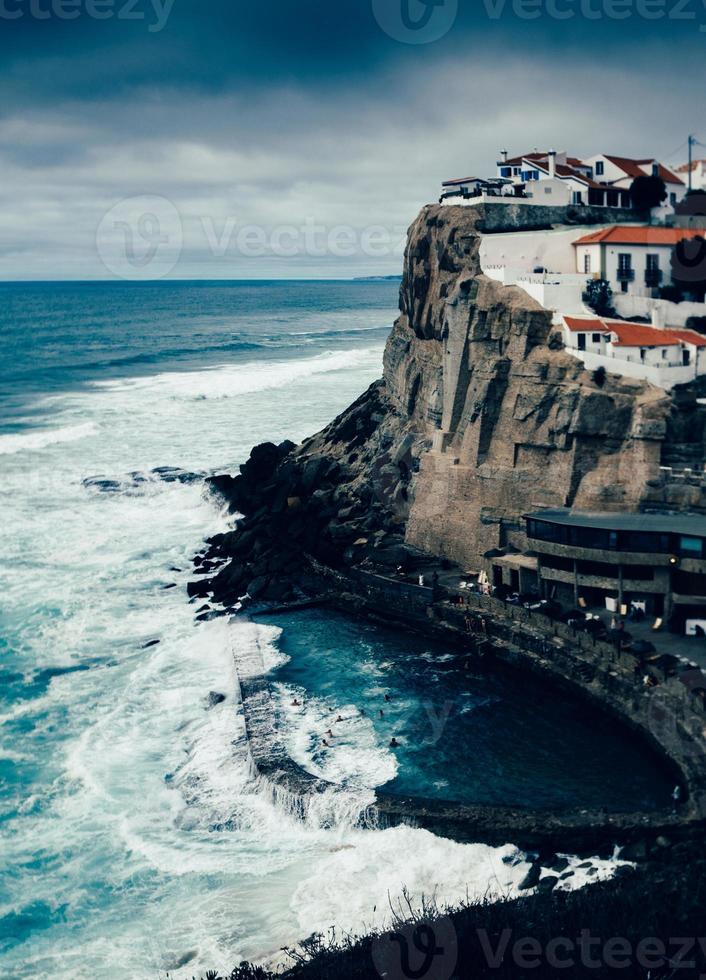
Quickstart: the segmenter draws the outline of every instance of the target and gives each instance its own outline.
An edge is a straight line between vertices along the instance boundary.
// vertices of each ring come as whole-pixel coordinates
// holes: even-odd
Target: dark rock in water
[[[224,498],[229,505],[230,512],[248,514],[254,513],[263,502],[263,496],[270,504],[279,488],[272,481],[278,466],[295,447],[294,443],[286,441],[277,446],[272,443],[264,443],[254,447],[247,462],[240,466],[240,475],[234,477],[227,475],[217,475],[207,478],[206,482],[210,489]]]
[[[646,859],[648,851],[646,840],[638,840],[625,845],[620,852],[620,857],[625,860],[630,861],[640,861]]]
[[[210,611],[211,608],[209,604],[204,604],[204,605],[200,607],[197,611],[198,614],[205,612]]]
[[[187,584],[187,593],[191,598],[196,597],[207,598],[211,593],[212,589],[208,580],[203,580],[199,581],[192,581]]]
[[[176,583],[170,583],[163,586],[162,587],[163,590],[167,590],[172,589],[176,587]]]
[[[544,866],[553,871],[558,873],[564,871],[568,868],[569,864],[568,859],[556,857],[555,860],[550,863],[545,864]]]
[[[173,572],[177,572],[178,573],[182,571],[183,570],[179,567],[175,566],[170,566],[169,570]]]
[[[514,866],[524,860],[522,855],[519,851],[509,855],[505,855],[502,859],[502,862],[507,865]]]
[[[537,886],[538,893],[549,893],[554,890],[559,881],[558,876],[548,875],[541,879]]]
[[[629,877],[635,873],[635,868],[628,865],[621,865],[615,869],[614,877],[618,878]]]
[[[567,879],[575,876],[575,872],[572,870],[563,873],[559,876],[560,880],[565,880]]]
[[[182,955],[165,964],[165,970],[170,971],[181,969],[194,959],[198,954],[198,950],[191,950],[186,952]]]
[[[247,587],[247,593],[254,599],[262,596],[265,592],[269,583],[269,579],[265,576],[259,576],[250,581]]]
[[[583,869],[591,868],[592,866],[592,862],[590,861],[585,861],[577,865],[578,868]]]
[[[89,478],[85,478],[82,482],[83,486],[87,488],[99,490],[101,492],[116,492],[121,489],[121,485],[119,481],[108,479],[101,477],[91,477]]]
[[[143,644],[142,649],[146,649],[154,646],[160,643],[160,639],[153,639]]]
[[[227,696],[219,692],[214,691],[210,691],[208,697],[208,707],[213,707],[219,704],[224,702]]]
[[[519,890],[526,890],[534,888],[538,885],[540,879],[541,867],[539,864],[535,863],[530,868],[520,884],[518,885]]]
[[[157,467],[150,470],[151,474],[157,476],[165,482],[178,482],[184,484],[188,484],[200,481],[204,479],[205,473],[195,473],[182,470],[177,467]]]

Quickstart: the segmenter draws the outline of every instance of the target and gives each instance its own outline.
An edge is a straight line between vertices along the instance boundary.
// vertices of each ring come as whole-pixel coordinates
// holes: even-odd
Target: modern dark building
[[[625,613],[633,606],[639,606],[648,616],[661,617],[679,632],[691,632],[706,623],[706,516],[694,514],[583,513],[562,509],[544,509],[525,515],[529,553],[537,556],[537,572],[540,591],[544,597],[576,605],[581,600],[590,606],[599,606]]]

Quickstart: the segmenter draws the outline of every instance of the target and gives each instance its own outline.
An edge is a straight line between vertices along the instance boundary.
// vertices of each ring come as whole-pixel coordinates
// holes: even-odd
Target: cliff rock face
[[[663,391],[642,383],[610,376],[599,385],[577,360],[562,351],[559,336],[552,332],[551,316],[518,287],[506,287],[482,275],[479,263],[479,215],[474,209],[430,207],[421,212],[410,232],[401,297],[401,313],[390,338],[385,355],[385,380],[389,396],[399,414],[412,416],[414,426],[432,439],[432,449],[423,455],[406,529],[407,541],[421,548],[471,563],[490,548],[522,543],[522,514],[539,506],[570,506],[593,510],[636,509],[644,496],[646,483],[657,478],[671,400]]]
[[[670,433],[686,440],[682,455],[703,459],[703,411],[689,393],[677,399],[646,383],[612,376],[596,379],[564,351],[549,314],[518,287],[505,287],[482,274],[478,256],[484,220],[482,208],[426,206],[410,229],[400,296],[400,313],[385,348],[384,377],[323,431],[299,446],[259,447],[238,478],[216,478],[216,487],[244,517],[237,531],[213,542],[211,555],[232,560],[214,581],[216,594],[282,595],[277,572],[295,568],[304,552],[332,565],[398,559],[402,544],[477,567],[488,549],[524,545],[522,514],[541,506],[569,506],[586,510],[638,509],[646,501],[659,504],[664,497],[660,467]]]

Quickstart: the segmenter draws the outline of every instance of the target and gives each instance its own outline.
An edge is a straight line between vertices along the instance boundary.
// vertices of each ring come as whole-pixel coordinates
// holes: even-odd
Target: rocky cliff
[[[330,565],[398,562],[406,546],[479,568],[479,558],[490,549],[524,545],[522,514],[539,506],[568,506],[590,510],[637,509],[646,501],[668,503],[659,468],[669,443],[677,437],[684,457],[704,460],[703,409],[687,390],[676,398],[643,382],[614,376],[594,377],[564,351],[550,315],[518,287],[504,287],[481,273],[478,249],[485,225],[482,208],[432,206],[424,208],[410,229],[400,296],[400,313],[385,348],[384,377],[327,428],[299,446],[258,446],[239,476],[214,478],[214,486],[244,518],[236,531],[213,540],[209,557],[228,560],[210,585],[202,579],[193,591],[231,599],[247,590],[253,595],[281,599],[305,552]],[[681,504],[699,505],[692,497]]]

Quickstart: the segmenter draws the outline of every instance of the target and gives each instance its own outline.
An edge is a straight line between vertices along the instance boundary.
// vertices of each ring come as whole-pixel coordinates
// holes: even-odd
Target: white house
[[[600,367],[611,373],[644,380],[665,389],[691,381],[699,375],[706,374],[706,336],[687,329],[663,328],[629,322],[599,318],[595,316],[568,316],[564,318],[563,336],[566,350],[583,362],[587,369],[594,370]]]
[[[557,181],[566,187],[570,203],[610,207],[631,207],[630,187],[635,177],[656,175],[664,180],[668,195],[664,206],[654,210],[655,217],[663,217],[670,213],[687,192],[685,182],[676,174],[654,159],[635,159],[603,154],[598,154],[584,159],[550,150],[534,152],[511,158],[503,151],[501,160],[497,161],[498,176],[512,181],[521,189],[537,198],[541,193],[538,186],[547,181]]]
[[[648,297],[654,296],[661,285],[671,284],[671,255],[674,248],[680,241],[700,235],[706,237],[706,229],[672,228],[660,226],[648,226],[616,225],[593,232],[578,239],[574,243],[576,254],[576,271],[590,277],[606,279],[610,284],[613,291]]]
[[[536,203],[555,203],[607,205],[606,190],[592,179],[590,168],[578,158],[569,156],[565,151],[550,150],[545,152],[535,152],[511,158],[503,150],[502,159],[497,162],[497,173],[500,178],[512,180],[520,192],[530,194]],[[613,194],[609,206],[630,207],[629,192]],[[552,200],[544,200],[551,194]]]
[[[628,191],[632,183],[639,176],[658,176],[664,181],[668,196],[663,206],[654,210],[655,216],[659,217],[671,213],[686,193],[687,187],[682,179],[655,159],[635,159],[603,154],[598,154],[585,159],[585,164],[590,168],[593,180],[615,192]]]

